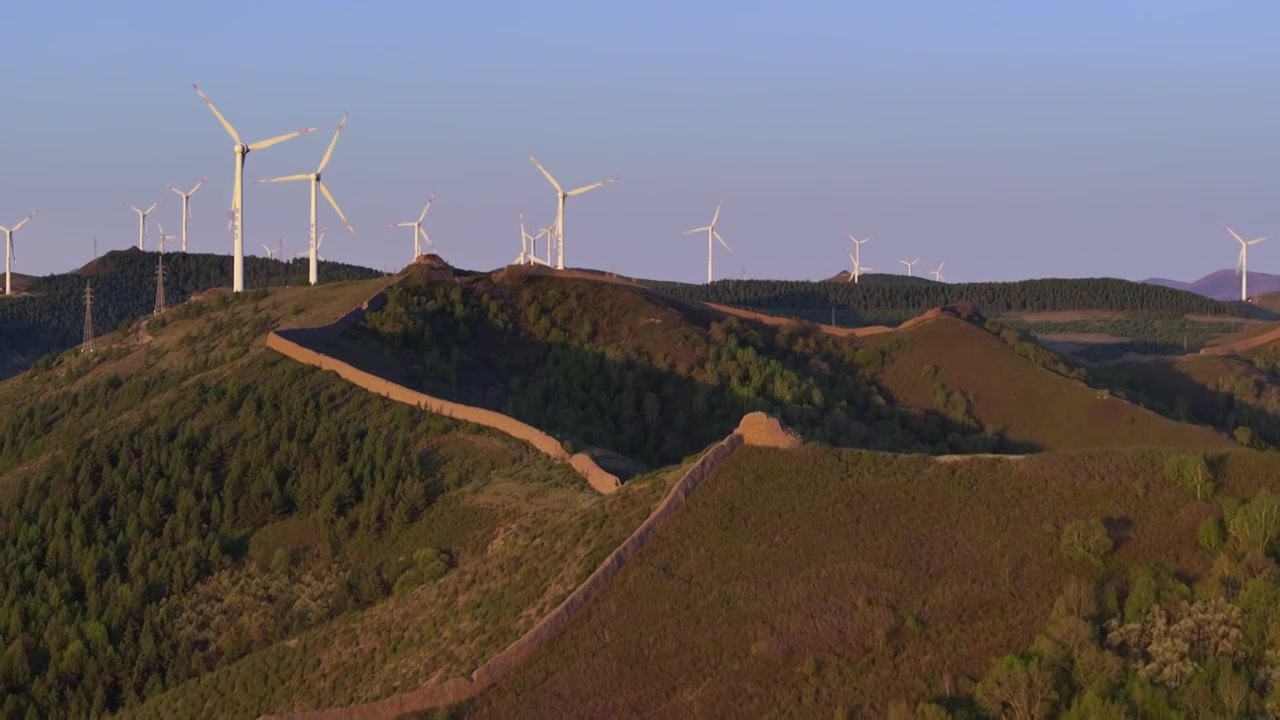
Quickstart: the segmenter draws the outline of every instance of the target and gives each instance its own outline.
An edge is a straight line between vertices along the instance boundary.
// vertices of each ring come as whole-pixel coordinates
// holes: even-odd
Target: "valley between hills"
[[[301,288],[296,266],[253,258],[246,293],[225,292],[225,257],[173,254],[172,307],[149,316],[149,253],[128,250],[66,275],[24,279],[23,293],[0,304],[0,548],[8,575],[0,593],[0,714],[7,717],[244,718],[796,717],[913,718],[1260,716],[1280,710],[1280,496],[1280,319],[1266,295],[1251,304],[1222,302],[1176,289],[1107,279],[953,284],[874,274],[852,282],[723,281],[694,286],[520,266],[473,273],[426,255],[394,276],[348,265],[326,268],[325,284]],[[80,352],[80,291],[92,281],[101,299],[93,352]]]

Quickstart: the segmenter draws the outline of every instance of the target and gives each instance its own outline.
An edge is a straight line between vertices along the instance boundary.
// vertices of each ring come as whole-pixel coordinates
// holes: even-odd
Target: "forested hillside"
[[[510,270],[443,283],[415,277],[390,292],[385,306],[328,348],[352,362],[434,394],[502,411],[559,436],[570,445],[606,448],[653,466],[675,462],[729,433],[744,413],[760,409],[775,414],[810,438],[838,444],[893,450],[935,452],[987,452],[998,444],[980,428],[932,410],[910,411],[894,406],[869,378],[896,348],[892,343],[870,350],[821,333],[801,323],[779,329],[734,318],[633,286]]]
[[[870,275],[856,283],[764,280],[725,280],[705,285],[650,281],[646,285],[677,297],[742,307],[783,315],[795,315],[826,322],[835,307],[839,325],[894,324],[930,308],[966,302],[975,304],[987,314],[1073,310],[1097,310],[1231,316],[1244,317],[1252,311],[1246,306],[1219,302],[1189,292],[1117,279],[1046,279],[1011,282],[965,283],[949,284],[891,275]]]
[[[84,314],[83,294],[87,280],[93,282],[95,327],[100,334],[116,329],[121,322],[150,314],[155,304],[157,253],[130,250],[110,252],[79,271],[29,279],[22,295],[6,298],[0,295],[0,380],[22,371],[44,354],[60,352],[81,342]],[[231,287],[232,260],[228,255],[169,253],[165,254],[166,300],[171,306],[209,288]],[[300,260],[289,263],[252,256],[245,256],[245,282],[247,288],[306,284],[307,266]],[[319,276],[323,282],[372,278],[384,274],[378,271],[339,263],[322,263]]]
[[[182,306],[149,323],[149,334],[107,335],[94,354],[68,353],[0,386],[0,566],[8,569],[0,591],[0,717],[97,717],[129,707],[317,627],[377,610],[388,598],[412,595],[418,604],[452,604],[460,590],[449,577],[476,591],[510,579],[492,566],[511,558],[483,553],[498,527],[544,507],[565,508],[541,519],[576,525],[597,498],[569,468],[552,464],[521,443],[388,401],[263,349],[262,334],[272,327],[332,318],[374,292],[368,282],[213,297]],[[593,533],[548,535],[535,540],[557,564],[527,562],[520,591],[509,589],[502,602],[437,615],[436,630],[412,648],[382,640],[360,655],[361,673],[344,672],[377,692],[417,666],[423,673],[473,663],[518,636],[521,626],[558,598],[595,556],[627,531],[637,518],[624,510],[615,520],[592,520]],[[272,663],[275,691],[349,702],[360,684],[335,684],[322,694],[306,688],[310,661],[300,657],[291,665]],[[172,698],[198,705],[183,717],[227,716],[221,699],[195,694]],[[496,484],[528,503],[482,509],[495,501],[465,499]],[[244,718],[291,700],[238,690],[232,694],[255,709],[236,714]],[[481,614],[488,629],[482,642],[436,645],[477,622]],[[405,637],[404,621],[396,613],[378,616],[378,628],[397,627]],[[314,634],[312,651],[335,631]]]

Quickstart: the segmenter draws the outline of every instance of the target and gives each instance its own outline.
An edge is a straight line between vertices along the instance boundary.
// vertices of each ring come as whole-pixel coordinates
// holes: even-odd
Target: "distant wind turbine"
[[[244,258],[243,173],[246,154],[263,149],[314,131],[317,128],[308,128],[248,144],[244,143],[234,128],[216,108],[198,86],[193,87],[234,141],[235,165],[232,206],[231,210],[234,227],[233,292],[242,292],[244,288]]]
[[[267,254],[268,259],[276,259],[279,250],[271,248],[264,243],[262,246]]]
[[[321,227],[319,233],[318,238],[314,245],[314,255],[311,255],[321,261],[326,261],[326,259],[321,255],[319,253],[327,228]],[[299,253],[294,257],[304,257],[312,254],[312,250],[305,250]]]
[[[944,280],[942,273],[942,269],[945,263],[940,262],[940,264],[936,270],[930,273],[933,277],[936,282],[943,282]]]
[[[865,272],[875,271],[875,268],[867,266],[862,266],[858,257],[854,252],[850,252],[849,257],[852,263],[853,271],[849,279],[856,284],[860,275]]]
[[[310,284],[315,285],[318,281],[317,190],[321,192],[353,236],[355,231],[336,202],[328,187],[322,180],[322,173],[330,160],[337,141],[348,117],[345,113],[336,129],[332,139],[315,172],[298,174],[267,179],[256,181],[260,183],[272,183],[306,181],[310,182],[310,231],[311,247],[309,277]]]
[[[550,234],[547,228],[540,229],[538,233],[532,235],[527,232],[525,225],[525,219],[522,211],[519,216],[520,220],[519,226],[522,242],[522,249],[520,257],[518,259],[519,264],[534,264],[549,265],[549,262],[537,257],[536,245],[538,240]]]
[[[849,237],[854,244],[854,249],[850,256],[853,263],[853,272],[850,279],[857,285],[859,277],[864,271],[873,270],[875,269],[861,266],[860,249],[862,245],[870,240],[870,237],[860,240],[859,241],[852,233]]]
[[[711,221],[709,225],[688,230],[682,234],[689,234],[703,232],[707,233],[708,250],[707,265],[707,284],[713,283],[713,257],[714,241],[719,241],[728,251],[733,252],[728,245],[715,229],[723,202],[717,203],[717,205]]]
[[[1246,303],[1248,299],[1247,288],[1247,248],[1263,241],[1267,237],[1260,237],[1252,240],[1246,241],[1230,227],[1226,227],[1227,231],[1240,243],[1240,253],[1238,257],[1237,271],[1241,278],[1241,301]]]
[[[421,241],[425,241],[426,246],[431,247],[433,243],[428,234],[423,227],[424,220],[434,199],[436,193],[432,192],[417,221],[410,221],[394,224],[390,227],[404,227],[413,228],[414,261],[422,254],[423,246]]]
[[[187,252],[188,246],[187,240],[188,234],[188,221],[192,218],[189,202],[191,197],[203,184],[207,178],[203,178],[189,191],[184,193],[179,189],[171,185],[168,186],[170,190],[178,194],[182,200],[181,246],[181,252]]]
[[[557,268],[563,270],[565,266],[564,253],[564,214],[566,198],[580,195],[616,181],[619,178],[612,178],[587,185],[565,192],[558,182],[531,154],[529,158],[555,189],[557,194],[557,210],[555,224],[556,231],[553,237],[557,247]]]
[[[138,215],[139,220],[138,250],[144,250],[145,230],[145,222],[148,215],[157,207],[159,201],[157,198],[145,211],[131,205],[130,209]]]
[[[913,276],[913,269],[914,265],[920,261],[920,257],[916,259],[911,261],[901,260],[900,258],[899,262],[903,264],[907,267],[907,273],[909,277]]]
[[[5,295],[11,295],[11,264],[15,258],[13,238],[14,234],[37,214],[38,211],[34,211],[11,227],[7,228],[0,225],[0,232],[5,233]]]
[[[165,244],[166,240],[172,240],[177,238],[173,235],[166,235],[161,224],[157,223],[158,233],[158,250],[162,255],[165,251]]]

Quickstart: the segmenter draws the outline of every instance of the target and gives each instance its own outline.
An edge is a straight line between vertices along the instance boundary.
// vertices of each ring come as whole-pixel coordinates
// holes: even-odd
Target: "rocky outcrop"
[[[804,443],[800,435],[786,426],[778,418],[763,412],[751,412],[744,416],[740,422],[735,432],[742,437],[745,443],[749,445],[787,449],[797,448]]]

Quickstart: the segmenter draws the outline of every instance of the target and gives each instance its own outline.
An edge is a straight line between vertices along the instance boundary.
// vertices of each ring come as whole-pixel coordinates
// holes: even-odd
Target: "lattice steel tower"
[[[93,297],[91,284],[87,281],[84,293],[85,306],[83,336],[80,352],[93,352],[94,346],[93,303]]]
[[[166,310],[165,291],[165,273],[163,263],[163,251],[158,256],[158,263],[156,273],[156,293],[155,306],[153,312],[154,316],[161,314]]]

